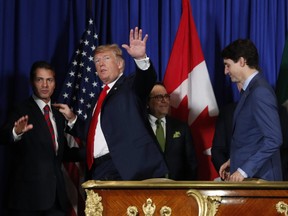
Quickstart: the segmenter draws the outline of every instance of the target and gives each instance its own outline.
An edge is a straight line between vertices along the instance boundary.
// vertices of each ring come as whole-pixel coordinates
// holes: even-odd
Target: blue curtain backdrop
[[[158,73],[158,79],[162,81],[181,15],[181,0],[92,0],[91,7],[88,1],[78,0],[0,0],[0,125],[2,125],[9,109],[31,94],[29,83],[29,72],[31,64],[36,60],[47,60],[55,66],[57,73],[57,88],[55,96],[56,99],[68,69],[68,65],[81,36],[85,29],[89,12],[94,16],[99,36],[99,44],[114,43],[120,44],[129,42],[128,34],[130,29],[136,26],[143,28],[144,32],[149,34],[147,53],[152,60]],[[236,88],[224,74],[224,70],[220,52],[227,44],[238,38],[249,38],[255,42],[260,54],[260,64],[264,74],[271,85],[275,88],[288,27],[288,4],[286,0],[190,0],[194,17],[211,80],[219,107],[228,102],[239,99]],[[5,173],[5,147],[0,146],[0,172]],[[134,64],[124,51],[127,64],[125,73],[129,74],[134,71]],[[1,207],[3,198],[3,192],[6,174],[1,174],[0,181]]]

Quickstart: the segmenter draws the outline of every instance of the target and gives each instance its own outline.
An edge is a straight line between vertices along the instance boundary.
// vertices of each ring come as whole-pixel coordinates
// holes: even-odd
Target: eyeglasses
[[[154,99],[158,101],[162,101],[163,99],[168,100],[170,100],[170,95],[168,94],[163,94],[165,95],[160,94],[158,95],[157,95],[150,97],[150,99]]]

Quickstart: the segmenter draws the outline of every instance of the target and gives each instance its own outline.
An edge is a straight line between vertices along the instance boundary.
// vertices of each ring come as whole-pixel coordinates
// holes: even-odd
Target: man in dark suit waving
[[[88,114],[88,124],[77,119],[72,131],[79,135],[82,140],[87,140],[87,165],[89,170],[90,178],[97,180],[142,180],[152,178],[163,177],[167,172],[166,164],[162,155],[149,129],[149,125],[146,118],[146,102],[150,92],[156,80],[156,73],[150,60],[146,54],[146,42],[149,35],[145,35],[142,39],[142,30],[137,27],[130,31],[130,45],[123,44],[122,46],[134,60],[136,64],[136,72],[130,76],[125,76],[124,73],[125,64],[121,49],[115,44],[98,46],[95,51],[94,60],[98,76],[105,86],[102,91],[92,113]],[[59,110],[64,114],[68,108],[58,103]]]
[[[13,112],[1,131],[1,143],[8,145],[10,154],[8,190],[8,195],[7,199],[9,210],[9,215],[16,216],[40,216],[44,215],[51,216],[61,216],[66,214],[67,200],[64,182],[61,169],[62,161],[63,157],[73,156],[79,150],[73,151],[67,147],[66,138],[64,132],[66,125],[66,121],[62,114],[51,105],[51,97],[55,88],[55,72],[51,65],[44,61],[37,61],[32,66],[30,74],[30,80],[33,90],[33,95],[28,99],[19,105]]]
[[[197,164],[196,155],[193,144],[190,129],[187,124],[171,117],[168,114],[170,106],[170,96],[167,92],[165,86],[161,83],[156,83],[151,91],[150,96],[148,102],[149,120],[152,128],[158,138],[159,146],[162,150],[169,170],[168,178],[175,180],[197,180]],[[158,134],[159,127],[163,128],[162,139],[159,139]]]

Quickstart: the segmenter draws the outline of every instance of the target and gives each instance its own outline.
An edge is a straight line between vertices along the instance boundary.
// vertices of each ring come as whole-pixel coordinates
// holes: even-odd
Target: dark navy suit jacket
[[[164,177],[167,172],[167,167],[163,156],[153,135],[150,131],[146,111],[146,103],[151,90],[156,80],[156,74],[152,64],[151,65],[148,70],[143,71],[138,68],[135,74],[127,77],[123,75],[119,78],[111,89],[103,102],[101,112],[101,125],[104,136],[108,145],[109,151],[113,161],[117,169],[123,180],[140,180],[152,178]],[[81,131],[81,121],[77,120],[73,130],[77,131]],[[87,140],[88,128],[90,124],[86,124],[85,136],[81,138]],[[91,121],[92,113],[89,114],[88,121]]]
[[[232,138],[230,152],[230,173],[235,172],[239,168],[246,172],[249,178],[257,178],[275,181],[282,180],[282,175],[280,153],[280,147],[282,143],[282,136],[278,110],[275,94],[272,88],[262,76],[260,73],[252,79],[244,93],[241,97],[234,113],[232,132]]]

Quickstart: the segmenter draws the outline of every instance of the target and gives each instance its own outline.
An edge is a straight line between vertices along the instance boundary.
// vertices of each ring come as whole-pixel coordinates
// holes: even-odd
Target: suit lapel
[[[233,132],[235,128],[235,123],[237,119],[238,115],[240,111],[243,107],[247,98],[248,98],[252,88],[253,88],[257,80],[260,79],[261,76],[259,72],[250,82],[245,91],[241,96],[241,97],[236,107],[233,117]]]
[[[48,131],[49,130],[46,123],[44,116],[42,112],[32,97],[31,97],[30,101],[30,105],[33,115],[28,117],[32,119],[33,119],[34,122],[37,122],[38,125],[36,125],[42,128],[42,129],[47,127]]]
[[[51,145],[47,145],[44,147],[50,150],[48,151],[53,151],[53,148],[51,147],[52,143],[52,140],[49,129],[45,120],[44,116],[42,112],[32,97],[31,97],[29,105],[32,111],[33,115],[32,115],[28,117],[32,120],[33,118],[33,122],[35,122],[33,126],[39,130],[45,137],[46,140],[51,140]],[[44,133],[42,132],[43,130],[44,132]],[[57,126],[57,121],[56,124]]]
[[[169,144],[172,143],[173,143],[173,124],[171,124],[171,119],[168,117],[166,117],[166,138],[165,147],[165,151],[169,151]]]
[[[123,74],[116,82],[110,90],[105,98],[103,102],[102,107],[105,106],[106,103],[108,99],[109,98],[117,92],[118,92],[119,87],[120,87],[125,79],[125,77]],[[94,108],[95,106],[97,102],[97,100],[94,105]]]

